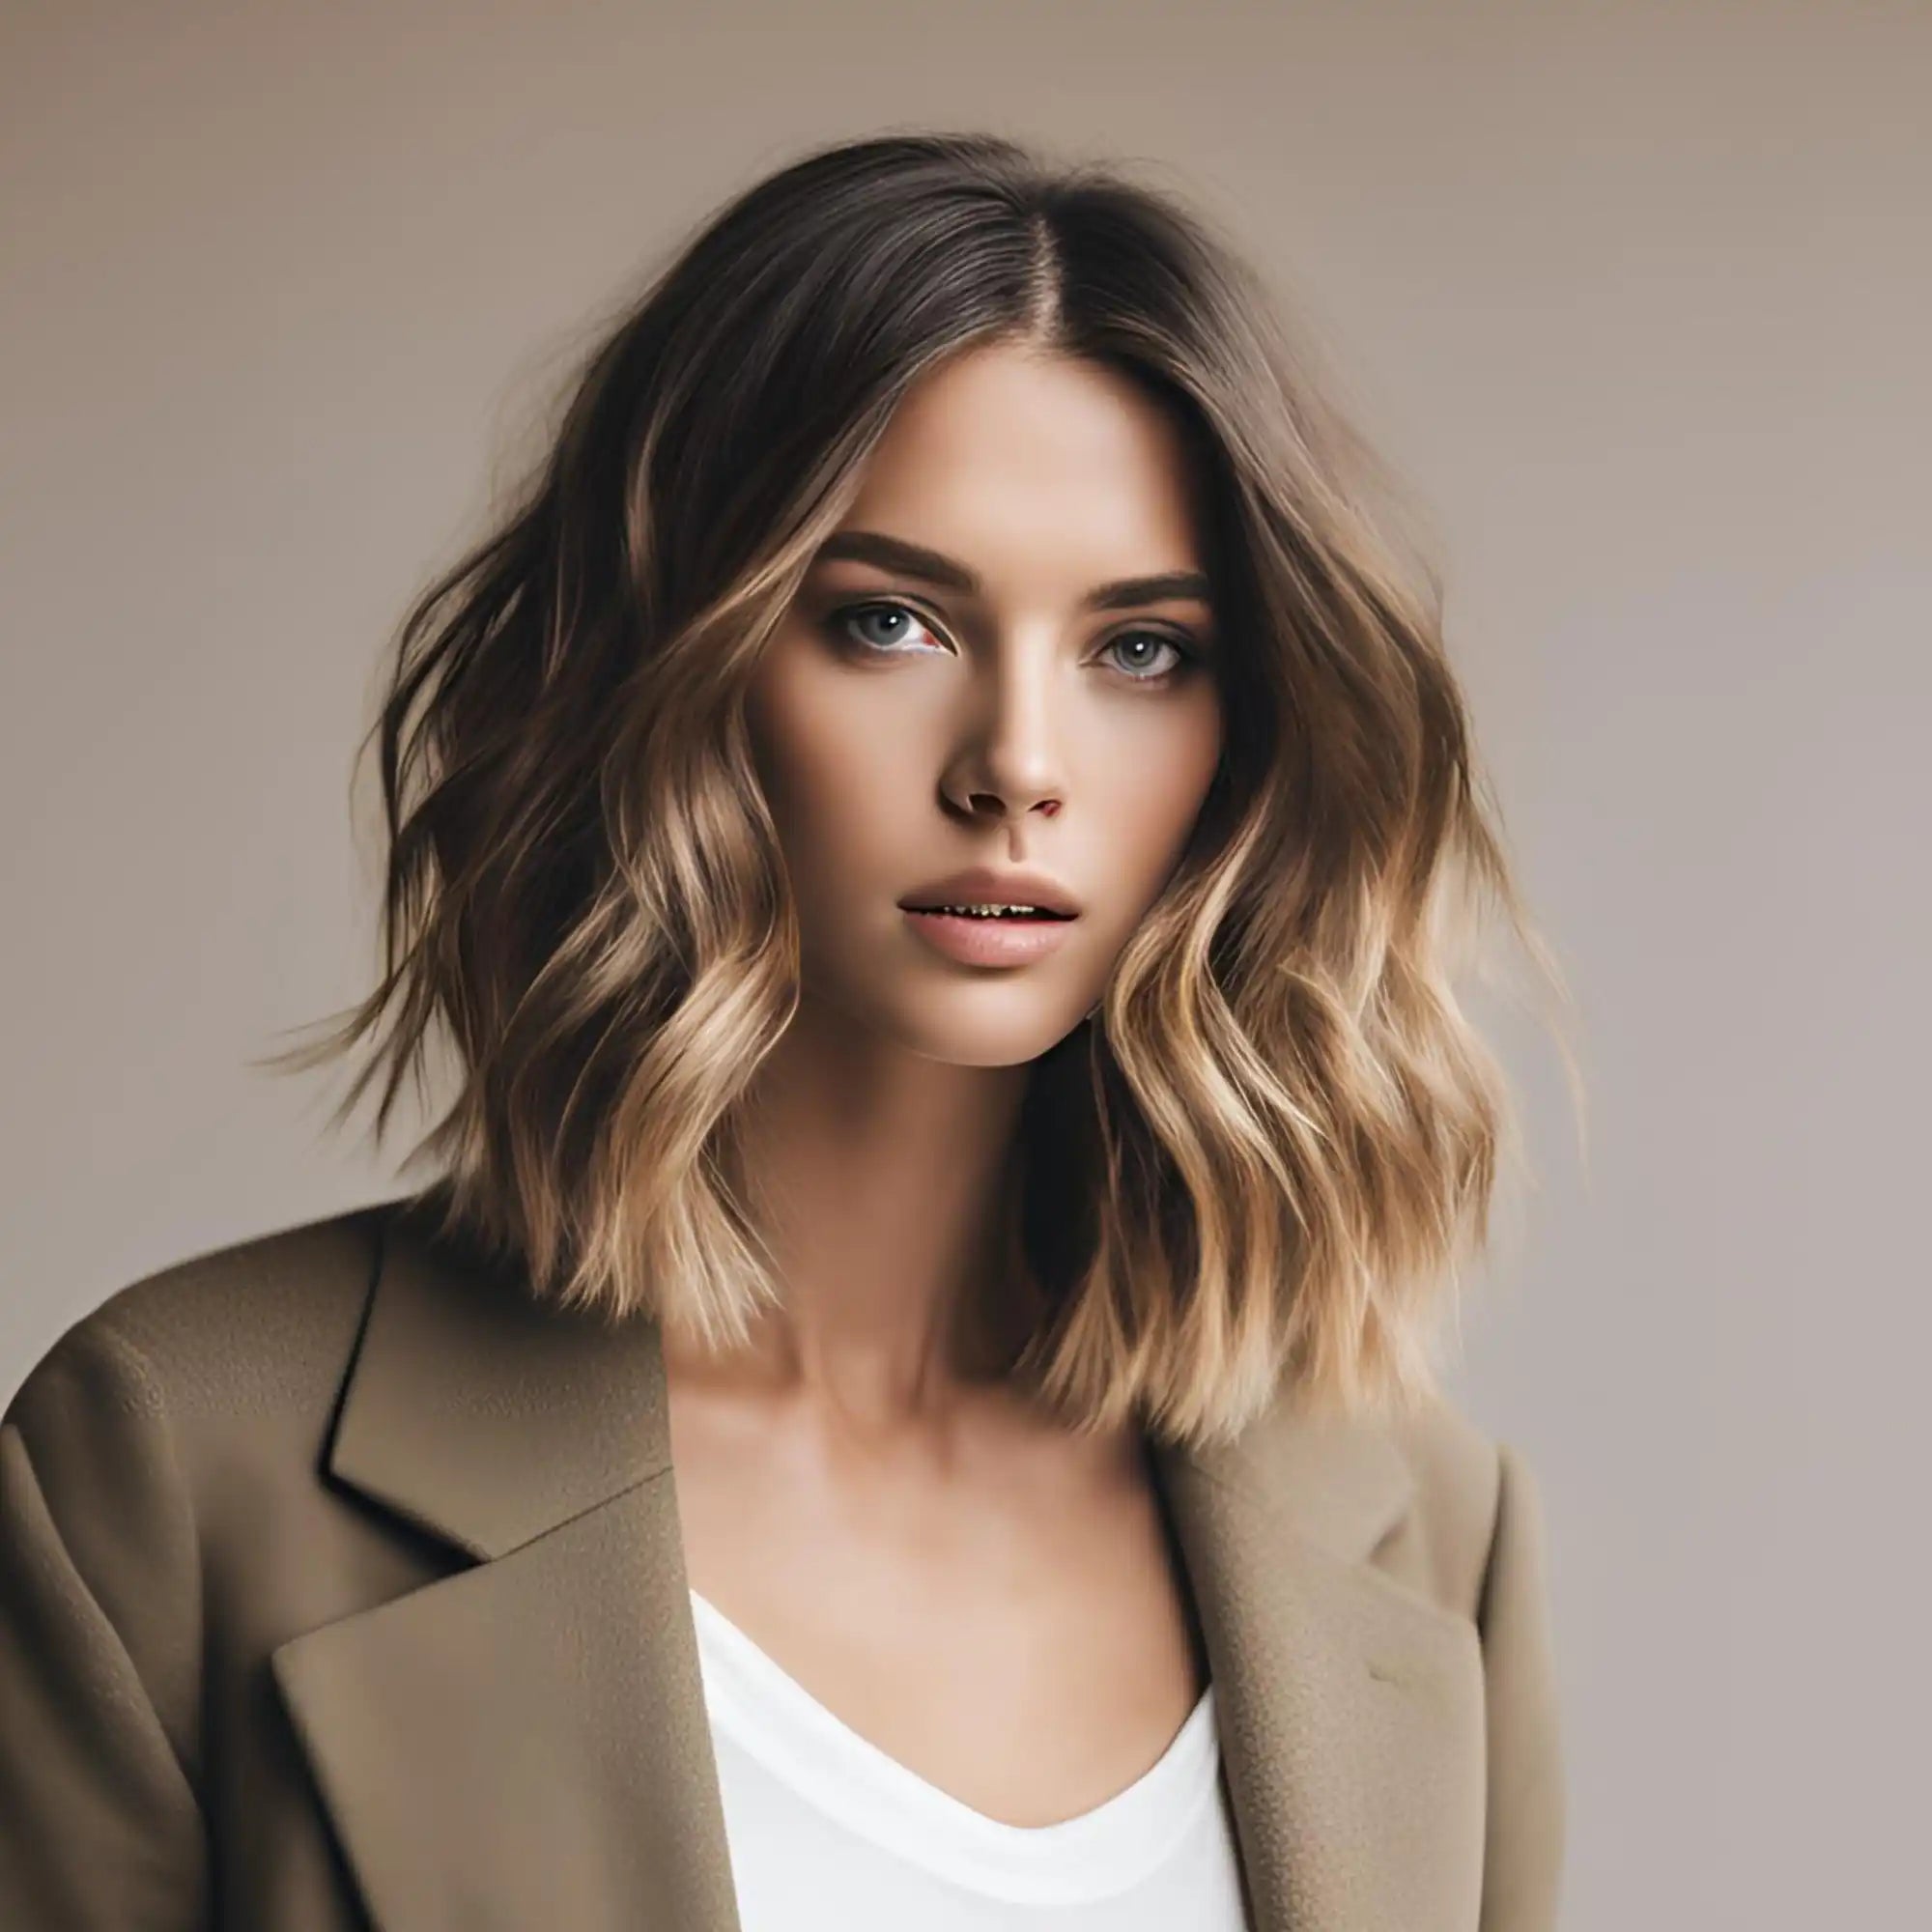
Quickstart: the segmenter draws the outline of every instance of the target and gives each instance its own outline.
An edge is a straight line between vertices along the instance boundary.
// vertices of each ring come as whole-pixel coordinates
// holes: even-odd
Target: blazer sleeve
[[[1566,1822],[1566,1795],[1551,1632],[1544,1517],[1539,1489],[1521,1458],[1508,1443],[1498,1443],[1498,1491],[1492,1539],[1477,1617],[1484,1652],[1487,1689],[1488,1810],[1481,1932],[1548,1932],[1557,1925]]]
[[[191,1503],[159,1387],[143,1354],[96,1313],[66,1332],[31,1371],[0,1419],[0,1924],[15,1932],[188,1932],[209,1922],[207,1833],[197,1789],[200,1611],[199,1566]]]

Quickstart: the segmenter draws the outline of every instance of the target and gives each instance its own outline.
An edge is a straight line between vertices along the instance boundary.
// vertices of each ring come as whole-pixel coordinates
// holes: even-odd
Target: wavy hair
[[[772,817],[754,774],[740,702],[755,665],[909,385],[968,346],[1003,341],[1111,365],[1159,398],[1202,452],[1228,650],[1224,752],[1183,863],[1116,962],[1096,1012],[1035,1064],[1016,1143],[1012,1248],[1037,1297],[1009,1368],[1076,1429],[1140,1422],[1173,1440],[1227,1437],[1259,1413],[1286,1376],[1311,1403],[1405,1406],[1436,1389],[1432,1340],[1465,1256],[1489,1240],[1492,1189],[1520,1142],[1501,1068],[1459,1006],[1454,980],[1497,908],[1553,985],[1561,979],[1520,905],[1443,640],[1436,576],[1394,540],[1385,471],[1318,380],[1264,282],[1202,217],[1114,165],[1059,162],[993,134],[913,132],[823,146],[748,187],[679,249],[573,371],[555,431],[491,534],[418,596],[403,621],[371,741],[379,744],[386,846],[381,981],[317,1044],[270,1057],[288,1068],[365,1048],[336,1125],[384,1072],[375,1137],[440,1030],[454,1050],[459,1091],[409,1160],[438,1159],[440,1225],[517,1262],[538,1293],[621,1321],[642,1310],[719,1341],[743,1340],[755,1304],[779,1300],[734,1158],[742,1096],[796,1009],[799,938]]]

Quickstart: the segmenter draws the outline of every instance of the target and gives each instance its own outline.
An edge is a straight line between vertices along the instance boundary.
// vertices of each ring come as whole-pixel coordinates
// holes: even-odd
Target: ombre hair
[[[440,1030],[460,1073],[456,1098],[409,1157],[438,1161],[440,1225],[517,1262],[537,1293],[620,1321],[642,1312],[723,1344],[743,1340],[758,1303],[781,1301],[735,1164],[741,1103],[799,999],[799,935],[773,819],[751,758],[742,702],[753,670],[907,389],[969,346],[1004,343],[1111,366],[1170,411],[1201,456],[1225,664],[1223,753],[1182,862],[1115,964],[1096,1011],[1035,1064],[1017,1135],[1012,1239],[1038,1299],[1010,1371],[1077,1429],[1123,1423],[1197,1443],[1232,1435],[1291,1380],[1296,1398],[1354,1410],[1435,1394],[1433,1342],[1465,1257],[1487,1243],[1498,1173],[1521,1152],[1505,1080],[1454,990],[1487,913],[1500,910],[1552,985],[1560,979],[1520,905],[1443,642],[1437,580],[1394,539],[1388,476],[1318,381],[1263,282],[1199,216],[1112,166],[1053,163],[1005,137],[905,132],[822,147],[739,193],[670,260],[584,359],[537,467],[490,535],[418,596],[403,621],[375,726],[386,834],[381,983],[319,1043],[270,1060],[302,1067],[367,1045],[337,1124],[384,1072],[376,1136]]]

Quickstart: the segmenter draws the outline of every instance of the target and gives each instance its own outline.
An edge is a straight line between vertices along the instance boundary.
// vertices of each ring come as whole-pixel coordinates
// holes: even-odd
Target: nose
[[[1053,656],[1046,648],[1029,665],[1018,652],[1005,654],[973,683],[957,747],[943,784],[954,807],[971,816],[1018,819],[1033,811],[1050,819],[1062,810],[1066,787],[1063,724],[1056,715]]]

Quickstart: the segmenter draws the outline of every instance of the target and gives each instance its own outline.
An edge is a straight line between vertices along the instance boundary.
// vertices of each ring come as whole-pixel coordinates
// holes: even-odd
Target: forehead
[[[902,399],[867,465],[848,521],[941,548],[995,573],[1004,559],[1019,567],[1029,559],[1078,575],[1104,575],[1108,569],[1176,568],[1201,564],[1198,488],[1185,438],[1172,415],[1127,375],[1100,364],[1001,345],[964,351],[920,380]]]

